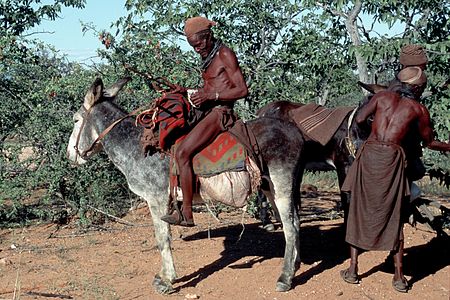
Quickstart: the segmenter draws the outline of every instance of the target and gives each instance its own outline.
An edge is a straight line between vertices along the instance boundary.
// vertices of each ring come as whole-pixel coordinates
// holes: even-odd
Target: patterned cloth
[[[221,124],[223,132],[208,146],[199,153],[193,157],[193,168],[195,174],[204,177],[208,177],[216,175],[223,172],[232,171],[242,171],[246,169],[245,164],[248,152],[255,156],[254,160],[258,162],[258,156],[253,154],[256,146],[244,123],[236,120],[236,117],[231,107],[223,105],[201,109],[196,109],[192,107],[183,94],[164,94],[163,96],[153,101],[150,109],[146,110],[137,117],[137,122],[145,128],[143,136],[141,140],[145,153],[147,148],[157,148],[175,153],[178,146],[188,132],[191,127],[195,125],[208,114],[213,113],[217,114],[217,118],[221,118]],[[171,168],[171,175],[178,175],[176,163],[172,159]],[[233,133],[228,133],[229,129]]]
[[[240,171],[245,170],[245,166],[246,152],[243,145],[237,141],[237,139],[231,134],[227,132],[223,132],[208,146],[199,153],[194,156],[193,161],[194,174],[204,177],[212,176],[227,171]],[[173,164],[171,174],[178,175],[176,164]],[[179,141],[171,148],[174,154]]]

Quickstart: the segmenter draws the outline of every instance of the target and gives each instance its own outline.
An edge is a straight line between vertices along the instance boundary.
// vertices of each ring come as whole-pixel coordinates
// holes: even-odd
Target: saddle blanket
[[[291,118],[305,135],[311,139],[325,146],[331,139],[345,118],[355,107],[348,107],[326,108],[320,105],[314,103],[310,103],[298,108],[292,109],[289,113]]]
[[[136,119],[136,123],[142,125],[144,128],[144,138],[141,142],[145,153],[145,149],[150,146],[155,146],[163,150],[168,150],[179,136],[187,127],[187,116],[191,108],[189,103],[182,94],[164,93],[161,97],[153,100],[150,105],[150,108],[139,114]]]
[[[245,170],[245,166],[246,152],[244,146],[240,143],[237,140],[233,135],[228,132],[223,132],[208,146],[193,157],[193,168],[195,174],[204,177],[213,176],[226,171],[241,171]],[[173,162],[171,170],[172,175],[178,175],[178,170],[175,162],[174,164]],[[182,139],[180,139],[172,148],[172,153],[175,153],[177,147]]]

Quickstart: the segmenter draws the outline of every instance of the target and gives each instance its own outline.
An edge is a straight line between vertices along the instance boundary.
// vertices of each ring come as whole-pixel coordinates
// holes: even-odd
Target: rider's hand
[[[195,106],[199,106],[203,103],[211,100],[215,100],[215,94],[213,95],[210,93],[205,92],[204,89],[199,89],[197,92],[191,95],[191,100],[194,104]]]
[[[174,89],[172,89],[171,88],[170,93],[174,93],[175,95],[175,93],[184,94],[187,92],[187,88],[181,86],[176,84],[172,84],[174,85]]]

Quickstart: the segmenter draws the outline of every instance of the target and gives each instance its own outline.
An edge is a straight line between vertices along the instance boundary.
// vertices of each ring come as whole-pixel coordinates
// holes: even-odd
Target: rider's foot
[[[186,227],[191,227],[195,226],[193,218],[188,218],[183,214],[185,213],[181,213],[177,210],[175,210],[171,213],[164,216],[160,219],[172,225],[174,225]]]

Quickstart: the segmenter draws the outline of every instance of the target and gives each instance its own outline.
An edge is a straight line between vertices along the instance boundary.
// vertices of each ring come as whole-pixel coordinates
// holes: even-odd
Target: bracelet
[[[215,101],[218,101],[219,99],[219,94],[217,91],[215,94]]]

